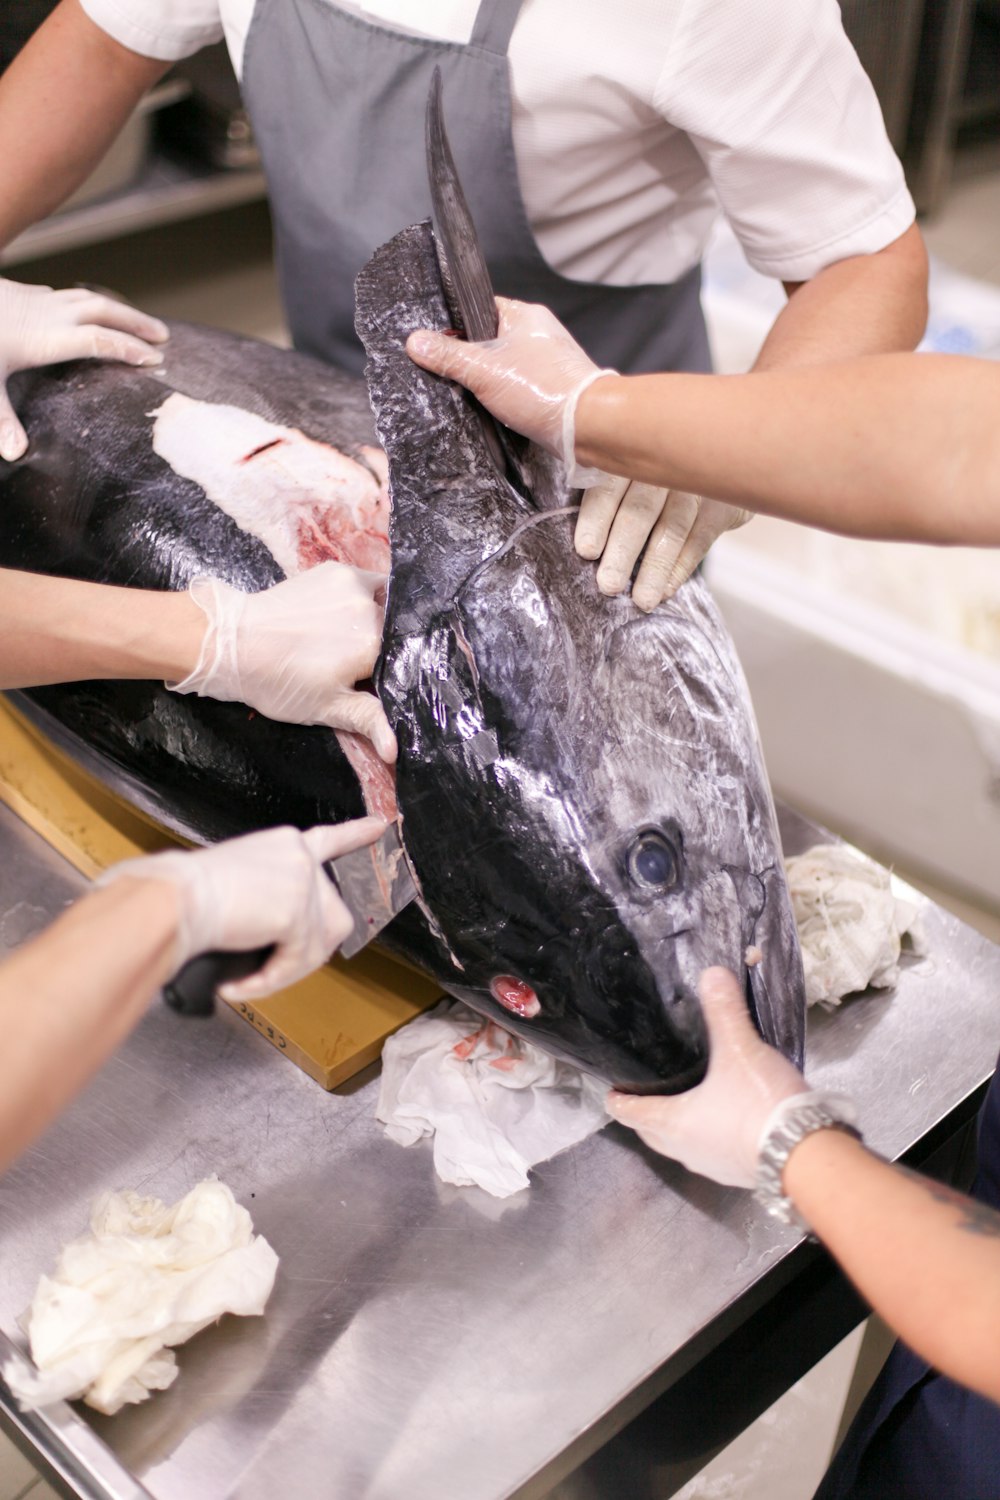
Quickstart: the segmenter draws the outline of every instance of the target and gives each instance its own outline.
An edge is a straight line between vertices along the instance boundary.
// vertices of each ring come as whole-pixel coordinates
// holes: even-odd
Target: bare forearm
[[[586,390],[577,407],[577,455],[581,462],[662,485],[712,496],[758,511],[849,535],[977,545],[1000,544],[1000,370],[989,362],[955,357],[888,354],[823,366],[722,377],[673,375],[602,379]]]
[[[161,77],[170,64],[137,55],[114,41],[88,18],[76,0],[63,0],[0,79],[0,245],[5,244],[38,219],[55,209],[100,160],[145,91]]]
[[[759,370],[823,363],[869,354],[913,350],[924,333],[927,317],[927,256],[920,233],[915,224],[894,242],[875,254],[851,257],[827,267],[809,282],[786,286],[790,298],[769,333],[753,368]]]
[[[186,592],[132,590],[10,570],[0,570],[0,689],[97,678],[145,678],[178,681],[187,676],[197,661],[206,623],[204,614]]]
[[[881,1160],[845,1133],[829,1130],[812,1133],[793,1151],[784,1171],[784,1188],[813,1229],[870,1304],[910,1347],[942,1372],[995,1401],[1000,1401],[1000,1217],[979,1203]]]
[[[6,960],[0,973],[0,1172],[53,1120],[138,1021],[154,993],[172,973],[180,911],[175,890],[160,880],[122,880],[83,898],[44,933]]]

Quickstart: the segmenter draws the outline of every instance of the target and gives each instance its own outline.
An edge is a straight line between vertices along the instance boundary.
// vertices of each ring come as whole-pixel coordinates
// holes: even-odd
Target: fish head
[[[694,580],[651,614],[639,612],[628,597],[607,599],[597,590],[593,566],[576,557],[572,546],[573,510],[536,515],[468,576],[451,607],[409,643],[409,701],[400,721],[399,801],[406,844],[449,972],[447,988],[525,1037],[633,1092],[677,1092],[701,1081],[707,1064],[708,1040],[696,986],[703,969],[719,963],[744,977],[751,1010],[765,1039],[801,1060],[804,985],[772,804],[744,679],[705,586]]]
[[[687,582],[670,602],[644,616],[627,596],[608,600],[597,588],[595,566],[575,553],[565,484],[530,462],[531,480],[517,487],[491,457],[480,412],[462,388],[423,371],[405,355],[406,338],[414,329],[451,327],[434,240],[426,223],[404,230],[376,253],[357,281],[357,325],[368,354],[367,377],[378,431],[389,462],[392,560],[376,686],[398,740],[397,804],[431,946],[419,959],[451,993],[551,1052],[632,1091],[676,1092],[698,1083],[708,1063],[708,1038],[696,986],[704,968],[721,963],[744,977],[750,1007],[764,1037],[801,1061],[804,1021],[804,982],[772,805],[746,686],[721,619],[701,582]]]

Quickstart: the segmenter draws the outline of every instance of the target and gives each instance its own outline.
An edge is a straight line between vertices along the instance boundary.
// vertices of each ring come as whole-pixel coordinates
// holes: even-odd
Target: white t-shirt
[[[915,215],[899,162],[889,144],[874,91],[843,31],[837,0],[524,0],[510,44],[514,142],[523,198],[540,251],[554,270],[572,279],[616,285],[673,282],[699,260],[720,203],[755,270],[785,281],[806,281],[831,262],[884,248],[908,228]],[[238,75],[255,0],[81,0],[91,18],[124,46],[147,56],[175,60],[225,36]],[[459,42],[468,42],[480,0],[335,0],[340,7],[392,28]]]

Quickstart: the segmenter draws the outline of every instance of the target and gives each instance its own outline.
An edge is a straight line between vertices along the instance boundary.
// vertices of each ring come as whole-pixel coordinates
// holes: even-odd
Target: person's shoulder
[[[669,48],[664,55],[658,93],[662,101],[674,100],[700,120],[703,104],[709,100],[714,111],[722,101],[726,116],[752,110],[754,117],[771,129],[781,125],[779,108],[790,101],[798,111],[807,97],[813,98],[813,111],[821,115],[837,98],[837,109],[854,89],[871,87],[855,50],[845,33],[839,0],[712,0],[675,0],[674,30]]]
[[[228,0],[80,0],[83,9],[93,22],[115,40],[141,55],[171,61],[190,55],[204,46],[219,40],[223,37],[222,10]]]

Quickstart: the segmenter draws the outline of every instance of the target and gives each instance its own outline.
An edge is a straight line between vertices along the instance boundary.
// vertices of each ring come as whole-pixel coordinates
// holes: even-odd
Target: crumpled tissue
[[[228,1312],[246,1316],[262,1314],[273,1285],[279,1257],[263,1237],[253,1235],[251,1218],[226,1185],[211,1177],[173,1205],[129,1191],[102,1194],[93,1205],[88,1232],[64,1246],[52,1276],[41,1276],[32,1304],[19,1321],[29,1340],[35,1373],[18,1361],[9,1361],[2,1375],[24,1408],[82,1397],[89,1406],[109,1415],[170,1385],[177,1375],[176,1357],[169,1346],[180,1344]]]
[[[902,937],[908,935],[913,952],[921,953],[925,950],[917,903],[902,898],[894,891],[892,873],[846,844],[819,845],[785,862],[792,907],[802,950],[808,1003],[834,1008],[844,996],[872,987],[889,988],[898,981]]]
[[[432,1134],[434,1166],[441,1180],[457,1185],[477,1185],[497,1197],[506,1197],[528,1186],[528,1169],[587,1137],[609,1121],[603,1105],[608,1084],[552,1057],[456,1002],[446,1000],[390,1038],[383,1048],[381,1085],[376,1113],[391,1139],[406,1147]]]

